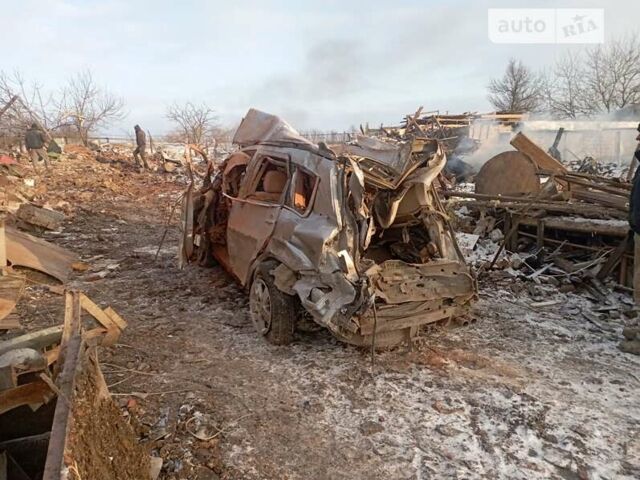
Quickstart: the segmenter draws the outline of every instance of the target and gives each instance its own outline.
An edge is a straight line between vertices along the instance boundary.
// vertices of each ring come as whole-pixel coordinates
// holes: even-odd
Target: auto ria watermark
[[[516,43],[523,44],[593,44],[604,43],[604,9],[584,9],[561,8],[557,9],[488,9],[488,30],[489,38],[493,43],[512,44]]]

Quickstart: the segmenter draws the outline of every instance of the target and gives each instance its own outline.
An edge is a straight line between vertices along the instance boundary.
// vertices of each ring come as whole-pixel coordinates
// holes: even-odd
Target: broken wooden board
[[[59,480],[62,472],[72,467],[76,470],[78,478],[86,479],[115,478],[149,479],[151,470],[150,458],[145,447],[140,444],[132,428],[123,417],[119,408],[112,399],[100,368],[95,346],[88,346],[76,336],[70,339],[68,347],[69,353],[57,384],[61,393],[71,401],[57,403],[52,427],[43,480]]]
[[[520,132],[511,140],[510,144],[517,150],[531,159],[537,166],[541,170],[562,174],[568,172],[567,168],[550,155],[534,142],[521,132]]]
[[[54,397],[50,387],[42,380],[40,379],[0,392],[0,415],[17,407],[24,405],[46,403]]]
[[[611,274],[614,269],[619,263],[627,250],[632,250],[633,246],[633,235],[629,235],[623,239],[613,252],[611,252],[605,264],[601,267],[596,276],[597,280],[602,280]]]
[[[69,251],[37,237],[30,235],[7,226],[6,229],[6,238],[7,258],[11,265],[29,268],[35,270],[42,272],[64,283],[66,282],[71,271],[71,265],[78,261],[78,257]]]
[[[107,330],[103,338],[100,345],[106,346],[110,346],[116,343],[122,331],[127,325],[126,321],[121,317],[110,307],[103,310],[85,295],[81,293],[79,298],[80,306],[96,320],[102,326],[84,333],[91,337],[102,331]]]
[[[29,203],[25,203],[21,205],[16,213],[18,219],[30,224],[49,230],[57,230],[61,225],[65,218],[64,214],[52,210],[39,207]]]
[[[58,325],[33,332],[0,342],[0,355],[14,349],[26,348],[30,348],[39,350],[52,345],[59,343],[62,337],[63,325]]]
[[[556,229],[566,231],[579,232],[589,234],[596,234],[607,235],[617,237],[626,237],[629,229],[627,221],[621,220],[610,220],[592,219],[577,217],[552,217],[550,216],[543,219],[544,228]],[[537,226],[541,223],[540,219],[534,218],[527,216],[523,216],[519,218],[520,225]]]
[[[475,190],[476,194],[497,195],[510,195],[519,194],[536,193],[540,191],[540,180],[537,174],[538,169],[534,161],[524,154],[516,151],[508,151],[499,154],[493,157],[484,164],[474,179],[476,185]]]
[[[4,275],[0,274],[0,330],[10,328],[15,328],[15,322],[11,322],[5,325],[4,321],[14,309],[18,300],[23,292],[25,284],[25,279],[23,276],[11,275]]]

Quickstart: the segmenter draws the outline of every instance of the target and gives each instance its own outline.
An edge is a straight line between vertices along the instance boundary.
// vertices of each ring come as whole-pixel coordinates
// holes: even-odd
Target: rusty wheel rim
[[[265,282],[260,278],[256,278],[251,287],[250,298],[250,308],[251,318],[255,328],[262,335],[266,335],[271,327],[271,301],[268,288]]]

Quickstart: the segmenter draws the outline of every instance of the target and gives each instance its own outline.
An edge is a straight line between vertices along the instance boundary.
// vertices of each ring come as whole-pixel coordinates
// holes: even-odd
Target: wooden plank
[[[48,385],[39,378],[29,383],[7,390],[0,392],[0,415],[12,409],[23,405],[43,403],[47,403],[54,395]]]
[[[589,182],[589,185],[596,185],[605,186],[621,190],[631,191],[632,187],[631,183],[619,179],[603,177],[598,175],[588,174],[572,171],[558,176],[568,180],[574,181],[578,179]],[[551,175],[555,173],[542,170],[538,173],[541,175]]]
[[[620,220],[607,222],[603,221],[598,222],[596,219],[575,218],[561,217],[547,217],[545,220],[545,228],[594,234],[598,234],[622,237],[626,236],[629,228],[627,223]],[[522,217],[519,224],[536,227],[539,219],[531,217]]]
[[[30,348],[40,350],[46,347],[61,342],[63,327],[62,325],[58,325],[20,336],[0,343],[0,355],[14,349],[21,348]]]
[[[543,210],[547,212],[564,213],[578,215],[590,218],[604,218],[625,219],[629,216],[626,212],[616,208],[610,208],[588,203],[543,202],[536,202],[534,210]],[[461,204],[469,208],[482,209],[490,208],[495,209],[512,210],[521,209],[524,203],[519,201],[518,202],[487,200],[477,200],[475,201],[468,201]]]
[[[117,326],[110,316],[105,313],[102,309],[91,300],[83,293],[80,293],[80,306],[86,311],[103,326],[108,330],[113,326]]]
[[[90,330],[83,332],[82,336],[84,341],[90,344],[90,340],[97,338],[104,335],[108,332],[108,330],[102,327],[97,327]]]
[[[604,192],[582,189],[571,190],[571,196],[576,199],[616,209],[626,213],[629,211],[629,196],[628,194],[624,196],[613,194],[609,192]]]
[[[630,235],[626,236],[609,256],[606,263],[601,267],[596,276],[597,279],[602,280],[610,275],[614,269],[620,262],[626,252],[632,244],[634,238]]]
[[[62,346],[67,344],[72,338],[80,334],[82,328],[81,321],[81,317],[80,296],[79,292],[71,290],[64,290],[65,300],[64,323],[63,327],[60,345],[60,350],[58,354],[58,360],[54,365],[54,377],[58,376],[63,366],[65,360],[66,350]]]
[[[55,347],[44,352],[44,356],[46,360],[48,366],[52,365],[53,363],[57,362],[60,352],[60,347],[59,345]]]
[[[16,217],[21,220],[30,224],[41,227],[48,230],[57,230],[61,225],[65,218],[65,215],[59,212],[43,208],[27,203],[22,203],[16,213]]]
[[[108,329],[102,340],[101,345],[105,347],[109,347],[114,345],[120,337],[121,331],[115,324]]]
[[[104,311],[84,294],[80,294],[80,305],[102,325],[107,330],[102,340],[101,345],[108,347],[116,343],[122,332],[120,325],[124,325],[126,328],[126,322],[112,309],[108,312],[112,313],[109,315],[106,310]]]
[[[118,327],[120,330],[124,330],[127,326],[128,325],[126,321],[112,308],[110,306],[103,310]]]
[[[519,132],[510,142],[512,146],[535,162],[540,169],[550,171],[556,173],[565,173],[568,171],[566,167],[560,163],[534,142],[521,132]]]
[[[84,342],[79,334],[70,338],[69,341],[62,346],[66,351],[62,370],[56,381],[58,388],[65,400],[57,402],[51,431],[51,439],[49,443],[44,471],[42,480],[59,480],[63,464],[64,450],[67,443],[67,436],[71,411],[70,399],[72,399],[76,373],[80,365],[80,357],[84,347]]]
[[[65,291],[64,295],[65,295],[64,321],[63,328],[62,339],[62,343],[66,343],[71,335],[72,330],[72,326],[74,322],[74,296],[73,292],[69,291]]]

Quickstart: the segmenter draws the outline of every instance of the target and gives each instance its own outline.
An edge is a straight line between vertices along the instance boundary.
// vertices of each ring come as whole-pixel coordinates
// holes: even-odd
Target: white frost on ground
[[[410,353],[398,349],[377,355],[373,376],[368,352],[339,344],[326,335],[306,336],[290,347],[276,348],[266,345],[250,330],[240,335],[235,331],[233,341],[218,355],[250,364],[261,373],[265,385],[263,418],[255,425],[238,429],[226,438],[233,445],[226,460],[249,475],[266,454],[276,458],[287,478],[384,479],[470,478],[542,478],[633,479],[640,475],[640,454],[637,437],[640,428],[639,359],[617,350],[623,318],[603,318],[600,322],[608,331],[599,331],[580,315],[567,313],[598,307],[579,295],[539,292],[547,299],[561,300],[560,304],[538,310],[528,307],[532,300],[525,294],[514,294],[508,284],[498,289],[484,286],[474,314],[482,320],[470,328],[436,330],[426,336],[422,347]],[[273,437],[272,451],[265,452],[265,438]],[[225,318],[225,312],[217,311],[216,317]],[[309,458],[309,451],[319,458]]]

